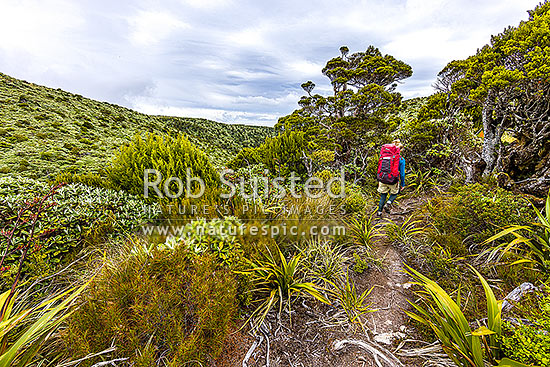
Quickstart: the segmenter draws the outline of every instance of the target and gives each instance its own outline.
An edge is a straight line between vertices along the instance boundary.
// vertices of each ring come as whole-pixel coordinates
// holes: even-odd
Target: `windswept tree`
[[[328,61],[322,72],[330,81],[333,88],[333,94],[328,96],[312,93],[316,85],[310,81],[303,83],[302,87],[307,94],[300,99],[299,104],[301,108],[288,116],[281,118],[275,127],[281,131],[289,129],[305,131],[310,138],[312,149],[334,150],[335,165],[353,164],[363,169],[367,163],[367,158],[378,140],[387,138],[390,123],[387,118],[388,114],[394,111],[399,107],[402,97],[395,90],[399,82],[412,75],[412,68],[404,62],[396,59],[390,55],[383,55],[377,47],[369,46],[365,52],[349,53],[348,47],[344,46],[340,48],[341,55]]]
[[[479,50],[475,55],[463,60],[451,62],[440,72],[437,87],[463,106],[479,106],[482,111],[483,141],[482,151],[474,164],[482,167],[484,176],[498,172],[507,172],[513,180],[520,181],[524,190],[538,194],[545,194],[550,184],[550,2],[546,1],[529,12],[529,20],[520,23],[518,27],[509,27],[497,36],[493,36],[490,43]]]

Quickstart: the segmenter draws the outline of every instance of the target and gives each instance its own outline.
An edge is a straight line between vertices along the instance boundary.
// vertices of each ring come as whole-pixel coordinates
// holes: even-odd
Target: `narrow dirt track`
[[[295,306],[292,316],[292,327],[287,316],[283,316],[282,325],[277,327],[277,320],[270,320],[271,327],[262,334],[262,340],[248,361],[247,367],[267,366],[268,344],[269,346],[269,366],[314,366],[357,367],[401,366],[410,367],[422,365],[423,360],[407,359],[387,363],[379,358],[377,363],[372,354],[356,344],[344,343],[335,348],[339,341],[356,341],[369,343],[386,352],[392,352],[400,339],[415,339],[414,330],[410,330],[406,327],[408,318],[403,311],[409,307],[407,299],[412,299],[412,295],[408,288],[408,277],[404,272],[404,259],[399,249],[388,241],[384,228],[389,219],[400,225],[416,209],[422,205],[422,199],[404,197],[396,203],[391,215],[386,214],[376,221],[380,228],[380,235],[377,239],[374,251],[376,257],[384,260],[382,267],[371,269],[363,274],[349,273],[358,288],[358,293],[373,287],[368,300],[375,312],[368,313],[364,317],[366,330],[345,328],[332,325],[328,322],[334,310],[316,302],[303,302]],[[222,364],[226,366],[243,366],[241,359],[232,363]]]
[[[396,340],[414,338],[414,330],[407,329],[408,318],[404,311],[410,308],[408,300],[414,298],[409,288],[409,278],[404,271],[404,258],[399,248],[390,243],[385,232],[385,226],[391,221],[400,225],[418,208],[423,204],[422,200],[413,197],[400,200],[389,215],[385,213],[382,218],[377,221],[380,226],[380,233],[374,250],[377,258],[383,259],[383,265],[382,269],[372,271],[363,277],[358,277],[356,281],[361,285],[361,290],[367,287],[374,287],[369,299],[372,304],[372,308],[378,310],[367,317],[367,327],[374,336],[374,341],[381,345],[389,348]],[[401,361],[407,366],[416,366],[418,361]]]

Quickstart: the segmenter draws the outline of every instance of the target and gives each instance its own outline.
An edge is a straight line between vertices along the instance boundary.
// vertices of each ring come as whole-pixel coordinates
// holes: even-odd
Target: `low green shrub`
[[[22,134],[13,134],[9,139],[10,141],[18,143],[23,142],[28,140],[28,137]]]
[[[45,152],[40,152],[40,154],[39,155],[42,160],[51,161],[55,156],[56,155],[52,152],[44,151]]]
[[[250,203],[257,203],[261,200],[268,200],[280,194],[275,189],[272,181],[275,177],[270,173],[265,165],[261,164],[257,164],[239,168],[232,174],[226,174],[225,179],[235,185],[238,189],[237,194]]]
[[[427,253],[422,255],[422,260],[430,275],[432,277],[439,280],[441,286],[447,289],[454,289],[457,285],[465,282],[463,269],[461,267],[458,259],[451,256],[451,254],[442,247],[436,243],[432,244],[432,245]]]
[[[85,128],[86,129],[94,129],[95,127],[90,121],[86,121],[86,120],[82,123],[81,127]]]
[[[35,119],[39,121],[51,119],[51,118],[52,117],[47,114],[43,113],[41,114],[35,115],[34,118]]]
[[[303,264],[306,270],[306,276],[311,282],[322,285],[327,281],[336,281],[343,276],[344,263],[348,260],[342,245],[325,240],[317,239],[313,239],[297,246],[301,251],[303,258]]]
[[[51,135],[48,133],[40,132],[36,132],[35,135],[37,138],[42,139],[48,139]]]
[[[489,251],[489,259],[496,258],[500,260],[503,256],[512,253],[520,258],[522,262],[526,262],[533,263],[537,269],[547,276],[550,272],[550,192],[547,197],[544,211],[538,211],[533,204],[533,208],[538,220],[528,225],[521,225],[515,224],[503,230],[485,241],[491,243],[500,239],[513,236],[513,241],[497,246]]]
[[[183,196],[188,195],[186,182],[188,178],[198,177],[202,179],[206,187],[214,187],[218,186],[219,177],[216,171],[208,159],[205,153],[200,150],[182,135],[175,137],[148,134],[144,137],[136,135],[129,144],[122,147],[113,160],[111,166],[108,171],[108,175],[115,187],[136,195],[144,195],[144,175],[147,170],[156,170],[162,175],[158,187],[164,198],[167,190],[174,197],[181,188]],[[195,193],[200,189],[197,182],[193,180],[190,184],[191,193]],[[155,199],[160,197],[152,188],[147,195]],[[181,179],[182,185],[178,187],[178,183],[173,180],[169,181],[173,176]],[[152,182],[156,180],[156,177],[150,177]],[[165,185],[168,190],[164,189]]]
[[[458,187],[453,194],[435,197],[424,207],[428,216],[426,220],[436,229],[432,232],[432,239],[451,250],[454,255],[463,255],[479,246],[499,229],[512,224],[525,224],[529,222],[532,215],[529,203],[523,196],[509,192],[497,187],[488,186],[481,184],[475,184]]]
[[[514,315],[516,320],[523,320],[519,323],[514,324],[510,322],[505,322],[503,335],[499,338],[506,356],[526,364],[544,367],[550,366],[550,295],[533,294],[522,300],[521,304],[517,305],[514,310]]]
[[[80,183],[87,186],[108,189],[113,189],[113,185],[109,179],[105,176],[99,174],[93,173],[87,173],[81,174],[69,172],[62,172],[55,177],[54,183],[68,183],[66,184]]]
[[[245,147],[228,163],[228,167],[235,170],[245,167],[258,164],[260,163],[262,159],[259,151],[257,148]]]
[[[235,268],[241,260],[243,252],[238,237],[244,225],[236,217],[226,217],[223,219],[216,218],[208,221],[203,218],[192,221],[183,227],[181,236],[167,239],[167,241],[171,246],[180,245],[186,246],[192,253],[199,254],[207,252],[212,253],[220,263],[226,265],[231,268]]]
[[[236,169],[260,163],[264,164],[273,174],[281,176],[288,176],[292,171],[301,176],[306,173],[306,168],[303,160],[303,156],[307,150],[307,139],[304,132],[300,131],[287,130],[274,137],[268,137],[264,143],[258,147],[254,148],[245,148],[239,152],[235,158],[228,163],[229,168]]]
[[[213,257],[207,254],[194,255],[184,246],[177,246],[171,249],[166,247],[161,249],[153,248],[148,251],[134,249],[133,253],[124,253],[109,265],[105,266],[81,301],[79,309],[69,318],[63,336],[65,346],[73,359],[106,349],[114,344],[117,348],[115,357],[129,357],[132,365],[138,367],[149,367],[161,359],[169,366],[182,366],[192,363],[203,365],[212,365],[223,349],[225,342],[236,316],[236,283],[232,272],[219,267]],[[101,361],[100,357],[85,360],[82,365],[89,366]]]
[[[28,170],[30,166],[31,165],[29,161],[25,159],[23,159],[19,162],[19,166],[17,167],[17,171],[20,172],[24,172]]]
[[[371,264],[361,257],[357,252],[353,252],[353,256],[355,263],[353,267],[354,272],[361,274],[367,271],[371,268]]]
[[[365,193],[364,195],[360,186],[348,182],[347,181],[343,187],[339,184],[335,184],[330,187],[331,193],[341,200],[341,206],[344,211],[342,214],[345,215],[353,214],[362,212],[369,203],[367,199]],[[342,188],[344,191],[342,194]]]
[[[350,191],[346,196],[343,204],[346,214],[351,214],[361,212],[364,210],[367,203],[364,197],[360,192],[354,191]]]
[[[158,214],[157,205],[147,205],[140,199],[124,192],[91,187],[78,183],[64,186],[58,189],[57,193],[46,202],[47,209],[41,217],[40,226],[40,243],[36,244],[43,261],[53,268],[63,261],[69,253],[85,244],[95,243],[105,240],[107,236],[124,235],[137,229],[142,224],[155,219]],[[19,209],[28,201],[49,191],[49,186],[45,183],[27,178],[15,177],[2,177],[0,181],[0,228],[7,230],[9,225]],[[18,261],[16,254],[9,254],[6,258],[6,264],[11,265]],[[10,272],[3,272],[2,281],[9,281]],[[36,277],[44,275],[40,273],[33,274],[27,271],[27,276]],[[0,251],[5,245],[0,240]]]

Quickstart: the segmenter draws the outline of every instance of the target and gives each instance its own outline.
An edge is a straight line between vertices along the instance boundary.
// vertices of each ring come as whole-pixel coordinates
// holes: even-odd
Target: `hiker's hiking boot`
[[[391,214],[392,204],[392,202],[387,202],[384,208],[384,211],[389,214]]]

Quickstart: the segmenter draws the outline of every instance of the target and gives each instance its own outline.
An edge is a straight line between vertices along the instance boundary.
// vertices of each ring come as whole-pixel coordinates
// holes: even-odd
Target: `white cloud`
[[[391,54],[404,60],[410,62],[417,60],[422,60],[426,61],[428,59],[450,61],[456,58],[466,57],[476,51],[469,48],[472,44],[472,39],[468,38],[456,39],[451,29],[440,27],[429,28],[412,31],[399,37],[384,46],[384,52]]]
[[[87,1],[57,0],[0,0],[0,71],[16,77],[138,109],[147,112],[205,117],[226,122],[274,124],[278,117],[289,113],[296,108],[299,97],[303,92],[299,85],[308,79],[316,82],[316,93],[331,94],[331,85],[320,72],[327,60],[338,55],[340,45],[349,45],[351,52],[363,51],[371,44],[411,65],[415,74],[398,87],[405,97],[429,94],[436,75],[448,61],[469,56],[507,25],[516,25],[539,0],[354,0],[319,0],[314,3],[283,0],[265,2],[254,0],[142,0],[127,2],[104,0]]]
[[[294,103],[299,100],[300,96],[296,93],[290,93],[281,97],[271,98],[263,96],[239,96],[233,99],[235,104],[249,104],[259,106],[257,105],[266,106],[273,106],[286,105],[290,103]]]
[[[64,54],[68,53],[66,45],[72,41],[71,37],[85,22],[84,16],[74,2],[60,0],[47,2],[38,0],[27,0],[25,1],[4,1],[1,6],[0,17],[0,49],[7,53],[28,52],[30,57],[40,57],[45,54],[50,55],[59,53]]]
[[[404,11],[408,18],[414,21],[422,21],[426,22],[435,17],[440,16],[441,10],[445,8],[447,1],[443,0],[407,0],[406,2]]]
[[[323,68],[324,64],[312,62],[307,60],[302,60],[298,59],[296,60],[292,60],[288,62],[286,67],[288,71],[292,72],[303,79],[312,78],[310,77],[318,76]]]
[[[160,11],[140,11],[135,15],[128,18],[128,22],[130,27],[130,32],[129,37],[132,43],[143,46],[150,46],[162,40],[171,35],[174,31],[184,29],[190,28],[190,25],[180,20],[175,16],[166,12]]]
[[[230,71],[226,71],[225,75],[230,77],[239,79],[243,79],[247,81],[251,81],[259,79],[266,79],[272,76],[273,74],[267,72],[261,71],[239,70],[228,70]]]
[[[208,59],[200,61],[197,64],[198,67],[210,70],[226,70],[230,67],[229,66],[227,62],[221,59],[217,58],[218,59]]]
[[[269,30],[265,24],[258,27],[253,27],[241,29],[233,32],[226,33],[224,44],[225,43],[237,48],[241,47],[256,48],[265,48],[268,46],[268,42],[265,36]]]
[[[228,6],[232,4],[232,1],[228,0],[184,0],[182,4],[188,5],[194,8],[205,9],[209,10],[212,9],[219,8],[223,8]]]
[[[144,103],[140,103],[133,106],[137,111],[148,114],[187,117],[203,118],[215,121],[233,124],[238,124],[247,123],[257,125],[271,125],[273,121],[277,121],[277,119],[280,115],[273,113],[258,113],[246,111],[237,111],[213,108],[185,107],[166,106]]]

